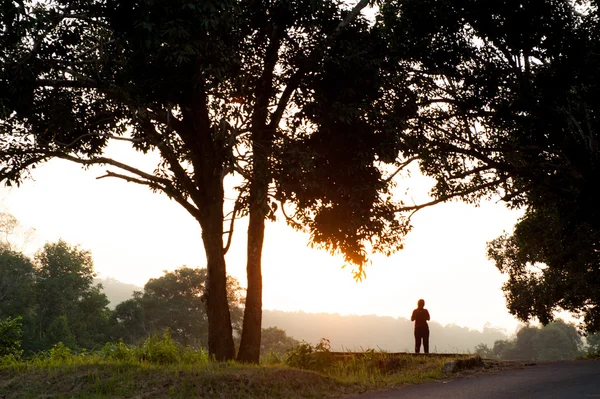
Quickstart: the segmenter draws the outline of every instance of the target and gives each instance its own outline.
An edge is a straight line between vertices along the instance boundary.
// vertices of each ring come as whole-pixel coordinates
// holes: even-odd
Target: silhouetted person
[[[428,310],[424,308],[425,302],[423,299],[419,299],[418,304],[418,308],[414,310],[411,317],[411,321],[415,322],[414,334],[415,338],[415,353],[420,353],[421,342],[423,343],[424,353],[429,353],[429,329],[427,321],[431,320]]]

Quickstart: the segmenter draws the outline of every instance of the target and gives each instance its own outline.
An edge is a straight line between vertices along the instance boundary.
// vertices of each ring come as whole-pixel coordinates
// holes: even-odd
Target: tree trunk
[[[258,363],[260,355],[262,312],[262,251],[264,239],[265,218],[269,210],[267,200],[269,181],[270,183],[269,159],[272,149],[272,143],[276,125],[267,127],[267,121],[269,104],[273,91],[273,72],[277,63],[278,53],[283,35],[285,24],[277,27],[271,25],[270,42],[265,54],[264,69],[258,83],[256,92],[257,96],[255,107],[252,117],[252,143],[253,157],[252,178],[249,195],[249,219],[247,253],[247,292],[244,315],[241,341],[237,359],[244,362]]]
[[[267,198],[269,177],[268,160],[267,155],[271,145],[269,136],[265,137],[259,136],[257,140],[262,142],[254,145],[254,154],[253,177],[250,190],[249,225],[248,230],[247,259],[247,289],[241,341],[237,360],[250,363],[258,363],[260,354],[262,319],[262,251],[264,239],[265,220],[268,210]],[[264,133],[264,129],[259,129],[260,132]]]
[[[243,362],[255,363],[259,363],[260,352],[262,319],[262,274],[261,270],[262,262],[262,250],[264,238],[264,229],[265,225],[264,216],[260,211],[252,211],[251,209],[250,214],[248,232],[247,257],[247,291],[244,314],[242,334],[240,346],[237,359]]]
[[[229,309],[227,300],[226,279],[226,268],[223,244],[223,211],[222,202],[215,201],[212,205],[203,208],[201,224],[202,232],[202,237],[207,259],[207,276],[205,301],[208,321],[208,343],[209,355],[218,361],[231,360],[235,358],[235,353]]]

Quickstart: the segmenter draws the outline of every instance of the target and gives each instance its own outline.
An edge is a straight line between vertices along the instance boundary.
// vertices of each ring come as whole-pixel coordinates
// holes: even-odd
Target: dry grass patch
[[[91,365],[65,365],[37,370],[33,369],[21,370],[3,370],[0,374],[0,397],[7,398],[145,398],[333,398],[365,391],[362,387],[336,380],[330,377],[309,371],[291,369],[285,366],[271,366],[265,367],[230,364],[226,366],[186,367],[147,365],[126,365],[110,363]]]

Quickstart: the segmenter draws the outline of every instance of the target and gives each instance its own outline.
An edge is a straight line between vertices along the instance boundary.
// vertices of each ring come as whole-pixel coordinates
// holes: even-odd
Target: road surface
[[[483,398],[490,399],[521,398],[542,399],[600,398],[600,360],[579,360],[575,361],[547,362],[539,363],[520,369],[499,371],[495,373],[478,375],[406,387],[395,390],[352,397],[354,399],[443,398],[462,399]]]

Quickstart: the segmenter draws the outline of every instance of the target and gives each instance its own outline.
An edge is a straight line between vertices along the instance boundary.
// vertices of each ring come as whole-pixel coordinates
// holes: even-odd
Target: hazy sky
[[[409,317],[419,298],[424,298],[433,320],[445,325],[450,323],[480,329],[487,323],[507,329],[512,334],[519,323],[507,312],[501,288],[504,278],[484,254],[486,242],[511,229],[520,213],[508,210],[502,204],[487,202],[478,207],[459,203],[442,204],[419,212],[413,217],[414,230],[406,237],[405,249],[390,257],[374,256],[372,265],[368,267],[366,280],[358,283],[353,280],[350,270],[341,268],[343,260],[307,246],[308,236],[294,231],[282,222],[268,224],[264,249],[263,276],[264,283],[263,304],[265,309],[348,314],[373,314],[397,317]],[[163,270],[172,270],[182,265],[205,266],[204,255],[198,223],[176,203],[164,195],[152,193],[144,187],[113,179],[94,179],[103,174],[104,168],[95,168],[85,171],[78,166],[64,161],[54,160],[34,170],[31,178],[18,188],[0,188],[0,209],[16,216],[24,227],[35,228],[35,238],[25,249],[29,252],[38,249],[47,241],[55,241],[61,238],[92,252],[96,270],[102,277],[113,277],[121,281],[142,286],[149,278],[161,276]],[[232,247],[227,256],[228,273],[234,276],[245,286],[245,219],[237,223]],[[429,181],[421,177],[410,179],[415,197],[424,198]],[[147,163],[153,159],[115,147],[110,151],[119,155],[126,154],[128,161]]]

